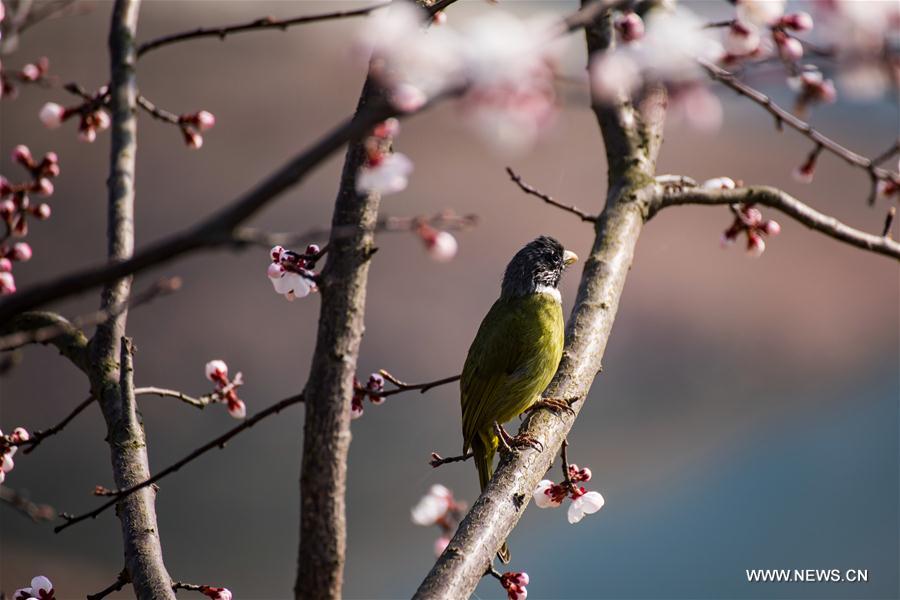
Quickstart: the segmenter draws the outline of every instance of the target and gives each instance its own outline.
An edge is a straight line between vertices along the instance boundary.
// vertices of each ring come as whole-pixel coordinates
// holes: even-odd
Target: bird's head
[[[524,296],[538,292],[542,289],[556,289],[564,269],[579,259],[575,253],[564,249],[558,241],[548,236],[540,236],[519,250],[509,263],[505,271],[501,291],[502,296],[507,297]]]

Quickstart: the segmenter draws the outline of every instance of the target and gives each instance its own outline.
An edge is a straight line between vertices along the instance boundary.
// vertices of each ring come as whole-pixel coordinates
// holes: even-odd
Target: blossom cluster
[[[303,255],[279,246],[273,247],[270,252],[271,262],[267,269],[267,274],[275,290],[279,294],[284,295],[287,300],[292,301],[296,298],[302,298],[317,290],[316,281],[317,274],[314,270],[316,262],[323,255],[319,245],[310,244]]]
[[[210,111],[202,110],[198,112],[182,115],[178,119],[178,124],[182,133],[185,142],[189,148],[198,149],[202,147],[203,143],[203,139],[201,132],[205,131],[213,127],[216,121],[215,117]]]
[[[412,113],[443,93],[463,91],[460,108],[466,122],[488,142],[503,150],[516,150],[529,147],[551,122],[556,113],[556,97],[553,85],[557,50],[551,42],[550,27],[545,18],[524,21],[500,10],[493,10],[486,16],[468,23],[459,31],[447,26],[424,28],[422,12],[410,3],[395,5],[368,18],[361,33],[361,46],[371,51],[370,73],[385,87],[389,99],[397,110]]]
[[[31,581],[31,586],[18,589],[13,593],[13,600],[55,600],[55,591],[51,582],[46,576],[36,576]]]
[[[527,596],[527,591],[526,587],[530,580],[527,572],[507,572],[500,576],[500,584],[507,592],[508,600],[526,600]]]
[[[47,203],[32,203],[30,195],[49,197],[54,191],[53,179],[60,173],[58,157],[55,152],[49,152],[39,161],[35,160],[29,148],[23,145],[17,145],[13,150],[12,159],[26,169],[30,176],[30,181],[14,184],[0,174],[0,219],[6,226],[6,235],[0,239],[0,295],[10,294],[16,291],[15,281],[12,272],[13,262],[26,262],[32,257],[32,250],[29,244],[22,242],[8,243],[9,238],[21,238],[28,234],[28,218],[33,217],[42,221],[50,217],[51,209]]]
[[[580,522],[585,515],[595,513],[603,507],[605,500],[599,492],[586,490],[583,486],[576,485],[577,483],[590,481],[592,474],[589,468],[580,468],[574,464],[568,464],[568,478],[559,484],[549,480],[541,480],[533,493],[534,501],[539,508],[552,508],[559,507],[568,496],[572,500],[567,513],[569,523],[574,524]]]
[[[81,141],[91,143],[96,140],[98,131],[103,131],[109,128],[111,120],[109,115],[103,106],[108,95],[108,86],[103,86],[92,96],[88,96],[81,104],[70,107],[64,107],[58,103],[50,102],[44,104],[39,112],[39,119],[49,129],[59,128],[64,122],[75,116],[79,117],[78,136]]]
[[[228,376],[228,368],[225,362],[221,360],[212,360],[205,365],[205,376],[217,386],[211,396],[214,401],[226,404],[229,414],[236,419],[243,419],[246,415],[246,405],[237,395],[236,389],[243,384],[242,372],[238,372],[231,380]]]
[[[10,435],[6,436],[0,430],[0,485],[4,482],[7,473],[13,470],[14,466],[13,456],[15,455],[18,445],[29,440],[30,436],[29,432],[25,429],[21,427],[17,427]]]
[[[768,236],[774,236],[780,234],[781,226],[777,221],[763,218],[761,213],[752,202],[732,208],[735,216],[733,223],[722,235],[721,242],[722,248],[727,247],[734,243],[741,234],[745,234],[747,238],[747,251],[749,256],[758,257],[765,251],[766,245],[763,237]],[[734,181],[727,177],[721,177],[704,182],[703,187],[709,189],[734,189],[736,185]]]
[[[449,543],[451,537],[462,518],[466,505],[456,500],[451,490],[440,484],[434,484],[411,510],[411,518],[414,524],[422,526],[438,526],[442,533],[434,542],[434,552],[437,557],[442,553]]]
[[[45,57],[40,57],[36,62],[27,64],[17,71],[8,71],[3,68],[2,62],[0,62],[0,99],[6,98],[13,99],[18,95],[18,89],[14,82],[18,82],[26,84],[43,82],[47,79],[49,68],[49,60]]]
[[[378,373],[372,373],[364,387],[354,376],[354,388],[353,395],[351,399],[351,418],[354,419],[361,417],[364,411],[364,401],[367,397],[373,405],[379,405],[385,403],[385,398],[381,393],[384,389],[385,378]]]

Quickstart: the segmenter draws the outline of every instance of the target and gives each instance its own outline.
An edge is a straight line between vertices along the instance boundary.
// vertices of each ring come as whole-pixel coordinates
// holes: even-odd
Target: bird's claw
[[[574,417],[575,413],[571,406],[570,401],[564,398],[541,398],[524,411],[524,412],[529,414],[534,411],[541,409],[548,409],[555,413],[567,413]]]
[[[504,452],[511,453],[524,448],[531,448],[541,453],[544,448],[543,444],[537,439],[527,434],[520,434],[516,436],[512,436],[504,430],[500,424],[495,422],[495,429],[500,440],[500,444]]]

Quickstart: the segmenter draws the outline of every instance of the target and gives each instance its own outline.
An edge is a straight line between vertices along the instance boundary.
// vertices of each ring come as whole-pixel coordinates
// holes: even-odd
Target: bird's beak
[[[574,263],[578,261],[578,256],[573,252],[569,250],[565,250],[563,256],[563,261],[565,266],[567,267]]]

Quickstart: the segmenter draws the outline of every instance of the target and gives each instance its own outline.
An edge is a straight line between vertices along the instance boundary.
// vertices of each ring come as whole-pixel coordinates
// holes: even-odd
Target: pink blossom
[[[704,181],[701,187],[708,189],[735,189],[736,185],[733,179],[726,177],[719,177]]]
[[[37,182],[35,191],[40,195],[46,197],[51,196],[54,191],[54,186],[52,182],[49,178],[45,177],[40,177]]]
[[[205,376],[211,381],[215,383],[227,383],[228,379],[228,368],[226,363],[222,360],[217,359],[207,362],[205,368]]]
[[[747,252],[750,257],[758,257],[762,255],[766,248],[765,242],[762,237],[751,232],[748,236]]]
[[[2,455],[2,462],[0,462],[0,469],[5,473],[12,471],[14,467],[14,462],[12,456],[13,452],[7,452]]]
[[[600,510],[606,502],[600,493],[594,491],[584,492],[582,487],[581,492],[571,503],[567,513],[568,520],[571,524],[575,524],[581,521],[585,515],[594,513]]]
[[[194,149],[198,149],[202,148],[203,144],[203,137],[198,133],[187,128],[182,128],[183,137],[186,144],[189,148]]]
[[[12,262],[8,258],[2,257],[0,260],[0,273],[4,273],[11,272],[12,268]]]
[[[746,24],[736,20],[731,26],[727,28],[724,38],[724,48],[730,54],[736,56],[743,56],[751,54],[759,48],[761,40],[760,36],[756,27],[750,24]]]
[[[213,600],[232,600],[232,592],[226,588],[206,586],[202,586],[201,591],[202,594]]]
[[[47,127],[51,129],[58,128],[66,118],[67,111],[64,107],[56,103],[48,102],[40,109],[39,117],[42,123]]]
[[[528,574],[524,572],[506,572],[500,578],[501,585],[507,592],[507,596],[508,600],[525,600],[527,597],[527,591],[526,587],[530,580]]]
[[[444,486],[439,484],[434,484],[429,490],[411,510],[411,517],[414,524],[425,526],[429,526],[435,524],[446,515],[453,503],[453,496],[449,489]]]
[[[0,201],[0,218],[7,219],[11,217],[16,211],[15,203],[11,200],[7,199],[7,200]]]
[[[16,289],[14,278],[11,272],[0,272],[0,296],[14,293]]]
[[[798,61],[803,55],[803,46],[798,40],[780,31],[774,31],[773,38],[778,48],[780,54],[783,59],[787,61],[794,62]]]
[[[40,220],[44,220],[48,219],[51,215],[51,208],[47,203],[42,203],[33,208],[33,213],[36,218]]]
[[[737,0],[736,5],[737,16],[739,20],[756,25],[763,26],[768,26],[777,23],[784,13],[785,4],[785,0]]]
[[[706,86],[698,84],[692,84],[672,94],[670,101],[670,111],[674,119],[681,119],[689,126],[699,131],[710,133],[718,130],[723,120],[723,110],[720,100]]]
[[[448,19],[447,14],[443,11],[436,11],[432,16],[432,23],[437,26],[444,25],[446,24]]]
[[[246,408],[245,403],[239,399],[227,400],[227,408],[228,412],[233,418],[238,419],[242,419],[246,417]]]
[[[357,174],[356,187],[359,194],[373,193],[391,194],[401,191],[407,187],[409,174],[413,171],[413,163],[406,155],[399,153],[393,153],[384,157],[379,163],[362,167]]]
[[[781,18],[780,23],[782,26],[799,32],[805,32],[813,29],[814,24],[812,16],[806,12],[800,11],[798,12],[785,15]]]
[[[372,133],[374,137],[385,140],[394,138],[399,134],[400,128],[400,123],[398,119],[394,118],[389,118],[375,126]]]
[[[78,137],[79,140],[88,143],[93,143],[96,139],[97,133],[96,129],[92,126],[87,126],[79,130]]]
[[[31,259],[32,255],[32,250],[29,244],[24,242],[19,242],[14,244],[11,253],[11,259],[15,261],[25,262]]]
[[[36,81],[41,78],[42,74],[41,69],[37,65],[29,63],[22,67],[20,74],[25,81],[32,82]]]
[[[639,64],[629,56],[621,52],[603,54],[598,58],[592,58],[590,63],[591,87],[594,96],[603,103],[610,104],[620,101],[622,97],[628,94],[640,84],[641,76]]]
[[[30,435],[28,431],[22,427],[16,427],[10,437],[12,442],[18,444],[28,441],[30,439]]]
[[[215,117],[210,111],[202,110],[195,114],[195,122],[198,128],[202,131],[208,130],[214,126],[216,121]]]
[[[405,83],[400,83],[391,89],[389,96],[391,104],[398,110],[405,113],[411,113],[416,111],[423,107],[427,101],[427,95],[419,88],[411,84]]]
[[[766,234],[770,236],[774,236],[778,235],[781,231],[781,226],[777,221],[773,220],[768,220],[763,223],[763,230]]]
[[[29,168],[33,165],[33,158],[30,149],[26,146],[21,144],[14,147],[12,154],[12,160],[21,164]]]
[[[645,30],[644,23],[640,16],[633,12],[627,12],[620,15],[615,21],[615,27],[621,37],[622,41],[626,43],[630,43],[643,37]]]
[[[540,508],[554,508],[560,506],[565,496],[564,490],[561,496],[555,492],[558,485],[549,480],[541,480],[533,493],[533,498],[536,505]]]
[[[93,113],[93,119],[97,129],[100,131],[103,131],[109,128],[111,124],[111,119],[108,113],[104,110],[100,110]]]

